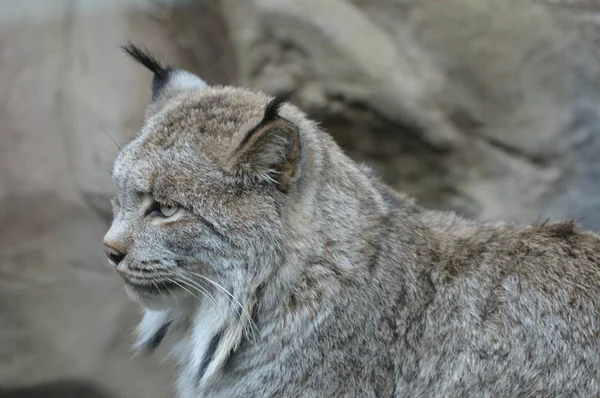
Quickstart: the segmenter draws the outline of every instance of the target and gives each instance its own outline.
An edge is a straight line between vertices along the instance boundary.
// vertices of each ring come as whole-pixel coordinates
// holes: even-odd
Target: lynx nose
[[[110,260],[116,265],[117,265],[125,258],[126,254],[119,251],[113,247],[107,244],[104,244],[104,249],[105,253]]]

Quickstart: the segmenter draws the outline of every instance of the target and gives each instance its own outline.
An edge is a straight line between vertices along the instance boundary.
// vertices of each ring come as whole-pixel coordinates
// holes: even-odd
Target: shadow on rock
[[[90,383],[83,381],[58,381],[25,387],[10,389],[0,389],[0,398],[110,398],[109,394]]]

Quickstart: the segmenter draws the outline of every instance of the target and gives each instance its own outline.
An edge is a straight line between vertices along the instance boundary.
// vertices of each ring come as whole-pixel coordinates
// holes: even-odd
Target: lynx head
[[[305,135],[314,128],[295,107],[262,94],[231,87],[210,87],[198,77],[188,72],[164,66],[134,46],[129,44],[124,50],[154,73],[151,102],[139,135],[122,149],[114,164],[113,175],[118,187],[118,194],[114,200],[114,220],[104,239],[105,250],[111,264],[122,276],[131,297],[147,308],[172,307],[221,286],[242,302],[247,289],[254,289],[272,273],[281,255],[282,235],[291,229],[285,227],[295,203],[301,200],[300,189],[303,180]]]

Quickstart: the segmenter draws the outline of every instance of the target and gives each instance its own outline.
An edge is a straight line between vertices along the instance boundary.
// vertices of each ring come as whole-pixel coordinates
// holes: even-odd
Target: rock
[[[275,68],[283,75],[291,65],[275,54],[289,53],[286,59],[296,59],[294,101],[317,117],[354,157],[375,164],[387,181],[403,190],[415,193],[422,203],[484,219],[499,218],[531,223],[541,218],[576,218],[587,228],[600,229],[598,214],[598,166],[591,154],[600,152],[598,114],[597,53],[591,32],[580,27],[580,13],[564,13],[564,8],[541,2],[477,0],[419,1],[369,1],[331,0],[325,6],[319,0],[253,0],[242,5],[230,0],[223,1],[238,59],[243,59],[244,67],[238,70],[238,80],[256,89],[269,89],[263,71]],[[313,101],[306,86],[319,88],[324,99]],[[387,148],[406,148],[395,155],[387,154],[381,138],[388,142]],[[421,168],[418,178],[413,177],[413,163]]]
[[[275,94],[291,94],[291,100],[320,122],[354,159],[371,164],[387,182],[413,195],[425,206],[454,210],[472,217],[532,222],[544,217],[577,219],[586,228],[600,230],[599,102],[597,41],[599,37],[598,7],[588,1],[456,0],[218,0],[52,1],[26,0],[0,4],[1,61],[0,86],[0,298],[0,386],[24,388],[64,380],[92,383],[109,394],[124,398],[171,396],[172,365],[162,361],[165,353],[131,359],[131,334],[140,310],[125,297],[120,280],[106,267],[101,242],[111,216],[109,199],[114,191],[109,172],[114,154],[138,131],[149,92],[151,75],[121,53],[119,45],[131,39],[173,65],[194,71],[211,84],[233,83]]]
[[[12,389],[4,389],[0,388],[0,395],[4,398],[83,398],[107,398],[110,396],[93,385],[85,382],[66,380],[61,381],[30,386]]]

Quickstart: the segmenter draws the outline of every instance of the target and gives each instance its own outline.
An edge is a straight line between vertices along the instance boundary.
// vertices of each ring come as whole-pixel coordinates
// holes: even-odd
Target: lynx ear
[[[124,51],[138,62],[154,73],[152,84],[152,100],[155,101],[161,97],[168,97],[178,92],[186,90],[199,89],[207,87],[206,83],[194,74],[162,64],[155,58],[146,51],[144,51],[132,43],[121,46]]]
[[[262,121],[245,135],[232,157],[231,162],[237,174],[253,176],[276,184],[277,188],[283,192],[287,192],[293,180],[298,174],[300,151],[299,132],[295,125],[279,116],[279,107],[283,104],[283,99],[274,99],[268,103]]]

